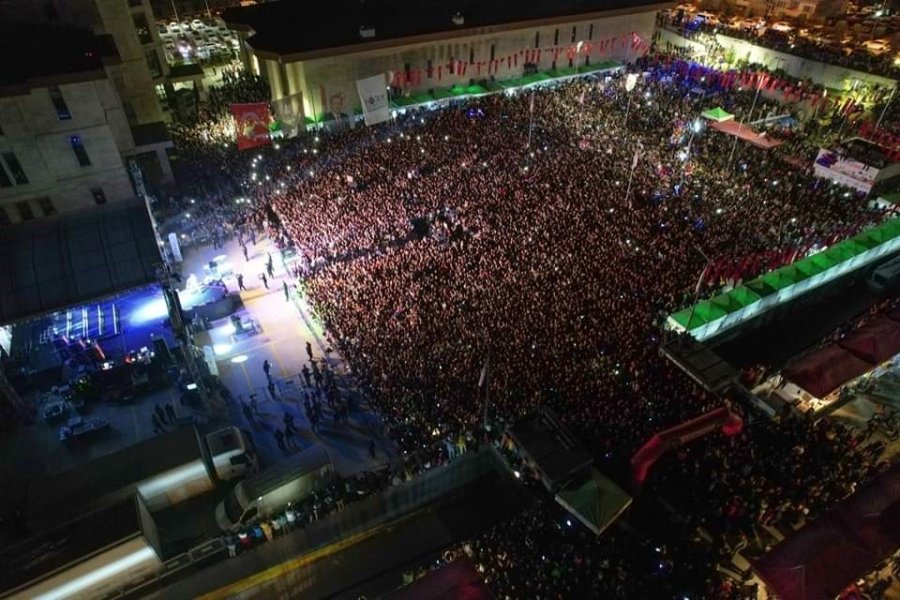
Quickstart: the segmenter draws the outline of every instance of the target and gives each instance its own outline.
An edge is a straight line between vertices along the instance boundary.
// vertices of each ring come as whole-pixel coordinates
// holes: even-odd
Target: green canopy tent
[[[779,289],[770,284],[761,277],[745,283],[744,286],[761,297],[769,296],[774,293]]]
[[[738,286],[731,290],[728,294],[729,295],[746,307],[760,300],[762,296],[745,286]]]
[[[734,119],[734,115],[727,112],[720,107],[715,107],[717,108],[709,109],[701,113],[701,116],[706,119],[718,122],[726,121]]]
[[[708,300],[698,303],[693,307],[689,307],[670,316],[670,317],[687,330],[690,330],[714,321],[727,315],[727,311],[720,306]]]
[[[632,497],[613,482],[595,469],[591,468],[590,475],[587,479],[573,484],[557,493],[555,500],[598,536],[615,521],[632,503]]]

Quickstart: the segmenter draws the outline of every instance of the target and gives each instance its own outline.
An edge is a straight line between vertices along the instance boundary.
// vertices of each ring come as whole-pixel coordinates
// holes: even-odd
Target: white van
[[[869,277],[868,282],[869,287],[875,292],[880,294],[895,289],[900,282],[900,255],[876,267]]]
[[[265,518],[280,510],[290,502],[296,502],[328,484],[334,476],[333,464],[327,452],[322,445],[317,445],[284,460],[260,472],[256,477],[239,482],[216,508],[216,520],[220,528],[225,531],[233,531],[259,518]]]

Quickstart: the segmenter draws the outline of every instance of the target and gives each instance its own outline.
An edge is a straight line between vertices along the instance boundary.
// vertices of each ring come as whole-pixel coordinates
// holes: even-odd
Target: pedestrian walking
[[[301,373],[304,378],[307,387],[312,387],[311,378],[311,373],[307,365],[304,364],[301,370]]]
[[[243,275],[239,273],[239,274],[236,275],[236,279],[238,284],[239,290],[241,290],[246,291],[247,289],[244,284],[244,279]]]
[[[260,273],[259,277],[262,281],[264,285],[265,289],[269,289],[268,283],[268,279],[265,273]]]
[[[270,362],[266,359],[263,364],[263,369],[266,376],[267,380],[271,380],[270,372],[271,366]]]
[[[308,340],[305,345],[306,345],[306,351],[310,361],[312,362],[314,357],[313,356],[313,352],[311,344]]]
[[[166,414],[165,413],[161,406],[157,403],[154,407],[154,412],[156,416],[157,416],[161,423],[166,424],[167,422]]]
[[[246,245],[244,245],[243,247],[242,245],[243,256],[244,254],[245,261],[249,262],[249,256],[248,249]]]
[[[274,278],[274,265],[270,257],[269,261],[266,266],[266,271],[268,275],[270,278]]]
[[[290,294],[289,287],[286,281],[283,281],[283,289],[286,303],[290,301]]]
[[[285,429],[284,434],[284,439],[287,446],[294,449],[299,448],[297,444],[294,440],[294,433],[289,429]]]
[[[171,403],[166,403],[165,407],[164,407],[166,415],[169,421],[173,424],[177,423],[177,418],[174,407]]]
[[[270,379],[267,388],[269,394],[272,399],[273,400],[277,400],[276,387],[274,382]]]
[[[255,419],[253,411],[250,405],[243,401],[241,401],[242,409],[244,415],[246,420],[255,423]]]
[[[166,431],[157,413],[153,413],[151,416],[152,423],[153,425],[154,433],[158,434],[165,433]]]
[[[228,551],[229,557],[235,557],[237,552],[237,540],[233,534],[229,533],[225,539],[225,543]]]
[[[293,433],[297,432],[294,422],[294,416],[290,413],[286,412],[283,416],[283,421],[285,425],[285,431],[286,433],[290,432]]]
[[[279,429],[275,429],[274,434],[275,439],[278,446],[283,452],[287,450],[285,443],[285,437],[283,432]]]

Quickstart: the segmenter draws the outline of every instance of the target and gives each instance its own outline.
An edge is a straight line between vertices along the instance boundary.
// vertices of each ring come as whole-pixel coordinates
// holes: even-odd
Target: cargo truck
[[[136,493],[140,495],[147,509],[153,513],[214,489],[216,484],[252,474],[256,471],[256,460],[242,432],[235,427],[226,427],[203,435],[194,426],[178,429],[101,457],[68,470],[48,475],[28,482],[24,503],[28,529],[33,533],[70,520],[90,510],[125,499]]]
[[[330,483],[334,476],[333,464],[326,450],[319,444],[290,457],[262,471],[256,476],[239,482],[216,508],[216,520],[220,528],[225,531],[235,530],[258,518],[267,518],[291,502],[296,502]]]

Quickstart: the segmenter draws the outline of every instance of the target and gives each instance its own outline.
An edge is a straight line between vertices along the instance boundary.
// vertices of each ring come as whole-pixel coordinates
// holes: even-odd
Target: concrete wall
[[[14,152],[28,179],[28,183],[0,189],[0,207],[12,222],[21,220],[16,202],[28,201],[36,218],[44,215],[36,198],[49,197],[58,213],[95,206],[91,188],[102,187],[108,203],[131,198],[134,193],[120,153],[133,150],[133,143],[121,103],[107,78],[58,86],[72,117],[66,121],[59,119],[47,88],[35,88],[25,95],[0,98],[0,152]],[[79,135],[91,162],[90,166],[80,166],[69,139],[74,135]]]
[[[751,62],[763,64],[772,69],[780,68],[792,76],[799,78],[807,78],[830,89],[851,90],[854,86],[875,85],[891,89],[897,85],[895,80],[855,70],[795,56],[753,44],[747,41],[716,34],[716,41],[722,46],[733,50],[737,59],[747,59]],[[659,43],[662,48],[668,42],[676,46],[690,46],[703,55],[705,50],[700,43],[688,40],[671,31],[662,29]]]
[[[322,95],[328,98],[335,94],[342,95],[348,111],[360,105],[355,86],[358,79],[390,71],[402,71],[407,63],[411,69],[426,69],[429,59],[434,64],[433,78],[423,77],[418,90],[449,87],[454,84],[489,78],[484,67],[479,78],[475,65],[468,65],[465,76],[450,76],[445,67],[439,82],[436,67],[453,59],[468,62],[472,50],[476,61],[490,61],[492,45],[495,59],[500,59],[523,50],[535,48],[535,35],[539,33],[538,48],[572,45],[572,30],[575,26],[575,41],[593,42],[634,32],[649,43],[655,27],[655,11],[597,19],[469,36],[295,62],[284,63],[285,77],[281,76],[279,62],[259,57],[260,73],[268,77],[274,100],[301,93],[304,115],[323,112]],[[522,76],[524,60],[509,69],[504,61],[495,76],[498,80]],[[614,49],[608,50],[603,59],[631,60],[635,57],[630,45],[623,49],[617,43]],[[551,69],[554,54],[545,50],[541,55],[540,69]],[[563,51],[557,64],[560,68],[568,66],[568,60]],[[580,56],[578,64],[584,64],[585,56]],[[594,55],[590,60],[597,62],[601,59]],[[288,84],[287,90],[282,83],[285,79]],[[594,33],[589,37],[592,24]],[[559,30],[558,42],[554,41]]]

